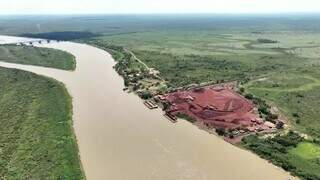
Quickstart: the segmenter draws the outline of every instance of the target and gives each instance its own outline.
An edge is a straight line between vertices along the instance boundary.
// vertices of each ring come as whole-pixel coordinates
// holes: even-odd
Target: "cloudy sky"
[[[131,13],[263,13],[296,12],[320,12],[320,0],[0,0],[0,14],[90,14]]]

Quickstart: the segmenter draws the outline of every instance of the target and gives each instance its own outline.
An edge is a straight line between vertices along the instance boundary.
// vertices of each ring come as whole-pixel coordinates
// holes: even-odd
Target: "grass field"
[[[111,35],[96,37],[99,41],[125,47],[132,51],[137,57],[148,65],[160,71],[160,76],[166,80],[169,87],[177,87],[195,83],[199,83],[211,81],[217,82],[236,80],[240,81],[245,89],[245,93],[261,98],[279,109],[289,120],[291,128],[307,135],[315,141],[307,142],[317,147],[320,139],[320,107],[317,102],[320,97],[320,75],[319,71],[320,61],[319,51],[320,47],[320,31],[283,31],[253,32],[233,32],[223,33],[215,31],[206,31],[167,30],[165,31],[139,32],[129,34]],[[293,147],[272,156],[261,156],[304,179],[320,179],[320,168],[318,159],[305,159],[290,152]],[[278,143],[271,143],[268,149],[278,148]],[[257,153],[261,150],[247,148]],[[267,143],[262,140],[262,144]]]
[[[311,143],[299,143],[298,146],[290,151],[290,154],[299,156],[300,157],[304,159],[319,159],[320,157],[320,146],[315,145]]]
[[[174,87],[210,81],[217,82],[235,80],[242,81],[247,93],[251,93],[276,105],[292,122],[297,124],[298,129],[308,134],[313,135],[318,134],[320,120],[318,118],[320,110],[317,104],[317,99],[320,94],[318,87],[320,84],[320,78],[318,70],[320,59],[319,57],[310,57],[308,51],[310,51],[310,43],[314,50],[316,46],[320,46],[320,33],[314,32],[292,32],[292,31],[249,33],[251,32],[237,32],[226,34],[218,34],[213,31],[158,31],[152,32],[118,35],[110,35],[97,38],[102,41],[126,47],[133,51],[137,57],[145,62],[146,64],[159,70],[162,77],[166,79],[169,85]],[[263,43],[258,41],[258,39],[268,39],[277,41],[277,43]],[[301,51],[295,49],[302,49]]]
[[[257,44],[261,44],[256,40],[262,37],[257,35],[255,40],[249,38],[247,33],[220,34],[214,31],[158,31],[152,32],[119,35],[111,35],[99,37],[97,39],[110,43],[128,48],[134,52],[138,58],[146,62],[149,66],[160,70],[162,77],[166,78],[172,86],[178,86],[185,85],[196,82],[237,80],[244,81],[257,78],[263,75],[311,65],[317,63],[316,60],[303,57],[288,53],[286,48],[278,48],[278,44],[272,45],[276,47],[263,48],[259,48],[252,45]]]
[[[64,51],[45,48],[32,47],[28,46],[5,45],[0,45],[0,61],[8,62],[13,63],[33,65],[48,67],[56,68],[66,70],[74,70],[76,65],[75,61],[74,56]]]
[[[320,146],[309,142],[302,142],[298,144],[298,146],[288,151],[288,159],[291,164],[301,171],[302,170],[310,174],[314,174],[314,178],[319,177],[320,177],[320,170],[319,172],[320,164]]]
[[[72,111],[71,98],[62,84],[54,80],[19,70],[0,68],[0,129],[0,175],[1,179],[83,179],[83,174],[81,168],[76,141],[73,131],[72,124]]]
[[[121,16],[90,16],[30,17],[26,22],[24,17],[0,17],[0,33],[15,35],[37,32],[38,33],[71,31],[90,32],[100,35],[82,41],[97,45],[111,52],[126,67],[122,69],[128,75],[136,74],[140,68],[138,63],[131,56],[127,58],[130,63],[126,63],[126,53],[112,49],[106,48],[112,46],[123,47],[133,52],[136,56],[150,67],[160,71],[160,77],[165,79],[167,87],[177,87],[195,83],[209,82],[219,82],[235,80],[240,81],[245,90],[244,94],[251,94],[266,101],[280,110],[288,119],[292,129],[309,136],[310,142],[299,141],[293,147],[283,147],[276,141],[288,138],[285,136],[272,139],[254,138],[248,141],[245,147],[259,154],[263,157],[305,179],[309,174],[312,179],[319,179],[320,166],[318,160],[306,158],[300,154],[308,154],[308,149],[314,149],[320,141],[320,108],[319,104],[320,94],[320,34],[319,15],[291,15],[259,16],[188,15],[184,16],[175,15]],[[138,76],[133,79],[138,82],[140,86],[144,86]],[[263,149],[255,149],[259,145]],[[278,152],[270,155],[274,150]],[[312,145],[303,145],[307,143]]]
[[[318,98],[320,98],[320,91],[319,89],[320,85],[318,67],[309,67],[307,71],[306,68],[304,71],[296,70],[291,72],[279,73],[267,77],[260,80],[256,80],[248,83],[246,86],[247,91],[268,101],[278,107],[286,116],[294,126],[293,128],[302,132],[308,134],[314,138],[319,139],[320,137],[320,124],[319,113]]]
[[[320,146],[308,141],[303,140],[297,133],[290,132],[285,135],[277,135],[271,138],[270,137],[264,138],[259,138],[258,136],[252,135],[244,138],[243,142],[244,142],[243,146],[248,149],[254,152],[263,158],[267,159],[276,165],[281,167],[297,176],[301,177],[302,179],[315,180],[319,179],[320,175],[320,150]]]

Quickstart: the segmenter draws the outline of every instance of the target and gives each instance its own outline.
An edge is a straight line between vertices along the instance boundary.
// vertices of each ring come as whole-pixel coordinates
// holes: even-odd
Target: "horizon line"
[[[320,15],[320,11],[316,11],[312,12],[308,11],[309,12],[304,12],[300,11],[302,12],[225,12],[221,13],[209,12],[177,12],[173,13],[169,12],[159,12],[151,13],[147,12],[137,13],[131,12],[133,13],[81,13],[47,13],[49,14],[41,13],[7,13],[1,14],[0,12],[0,16],[84,16],[82,15],[89,16],[93,16],[114,15],[182,15],[180,16],[187,15],[270,15],[268,16],[277,15]]]

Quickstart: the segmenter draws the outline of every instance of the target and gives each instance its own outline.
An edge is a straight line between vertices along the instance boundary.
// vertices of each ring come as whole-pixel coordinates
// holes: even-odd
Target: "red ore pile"
[[[260,131],[270,129],[264,124],[263,120],[258,117],[257,113],[254,113],[254,104],[231,89],[214,86],[209,86],[207,87],[197,88],[189,90],[175,92],[164,95],[164,100],[172,106],[165,113],[175,116],[179,114],[183,114],[193,118],[198,122],[210,128],[222,128],[228,130],[233,130],[235,129],[249,131],[251,132],[256,131]]]

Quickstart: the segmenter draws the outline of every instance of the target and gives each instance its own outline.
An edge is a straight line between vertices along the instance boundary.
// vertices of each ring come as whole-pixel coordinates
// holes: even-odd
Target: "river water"
[[[294,179],[287,173],[255,155],[232,145],[215,136],[208,133],[185,121],[180,121],[174,125],[162,116],[161,110],[148,110],[136,95],[123,92],[124,85],[123,80],[113,69],[115,62],[107,52],[88,45],[66,42],[43,44],[38,46],[54,48],[69,52],[76,57],[77,67],[73,72],[33,66],[4,63],[0,62],[0,66],[22,69],[57,79],[65,84],[73,99],[73,117],[75,133],[77,138],[82,163],[87,179],[92,180],[232,180],[236,179],[245,180],[283,180]],[[0,42],[4,43],[8,37],[0,35]]]

